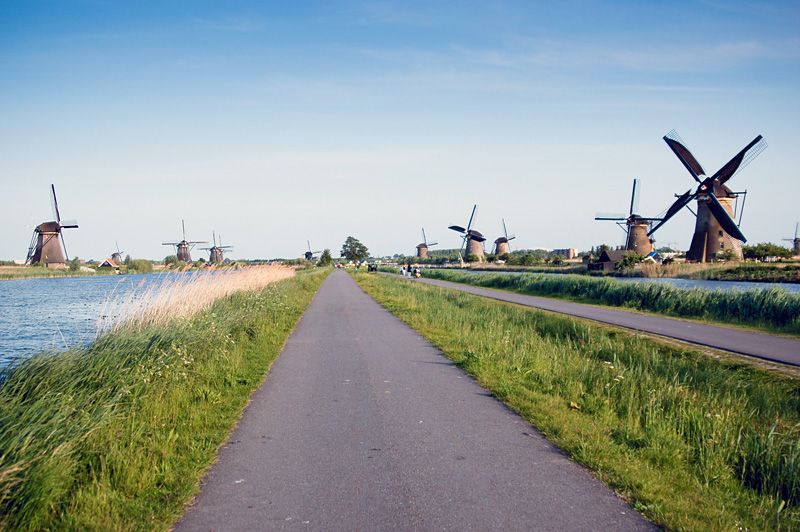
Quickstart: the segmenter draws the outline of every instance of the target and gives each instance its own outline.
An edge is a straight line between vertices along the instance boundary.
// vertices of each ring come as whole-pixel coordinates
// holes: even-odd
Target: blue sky
[[[347,235],[357,237],[375,254],[413,253],[423,228],[443,248],[459,247],[460,239],[447,225],[465,223],[477,203],[476,227],[492,240],[501,234],[503,217],[517,247],[578,248],[622,243],[624,233],[612,223],[593,221],[596,211],[626,212],[633,178],[641,181],[640,214],[655,216],[695,183],[661,138],[674,127],[710,174],[761,133],[770,147],[728,184],[749,192],[741,228],[751,244],[791,237],[799,215],[798,148],[800,141],[800,5],[795,2],[356,2],[204,2],[0,1],[0,259],[24,259],[33,226],[50,219],[49,184],[55,183],[63,218],[77,218],[81,228],[64,231],[70,256],[102,259],[118,246],[136,258],[161,259],[172,251],[161,243],[180,239],[183,218],[189,240],[210,240],[214,230],[239,258],[297,257],[310,245],[338,254]],[[655,234],[659,242],[689,247],[695,218],[685,209]]]

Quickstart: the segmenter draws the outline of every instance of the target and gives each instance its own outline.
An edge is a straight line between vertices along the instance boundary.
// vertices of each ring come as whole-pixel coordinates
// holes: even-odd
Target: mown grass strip
[[[687,531],[773,530],[800,531],[800,380],[773,375],[747,365],[717,361],[688,348],[678,348],[629,333],[559,315],[410,281],[363,273],[354,278],[375,299],[422,334],[496,396],[516,410],[577,461],[585,465],[647,517],[670,530]]]
[[[726,290],[680,289],[661,283],[640,283],[624,282],[609,278],[597,278],[575,275],[562,275],[524,274],[516,275],[479,273],[475,274],[457,271],[428,269],[422,271],[423,277],[490,288],[514,291],[523,294],[576,300],[651,312],[678,317],[696,318],[718,323],[739,324],[764,330],[768,332],[779,332],[795,335],[800,334],[800,295],[790,293],[780,288],[770,288],[762,290]]]
[[[88,530],[119,531],[166,530],[180,514],[229,433],[318,288],[330,270],[326,269],[281,281],[263,290],[239,292],[228,296],[196,314],[165,323],[114,329],[85,350],[36,356],[3,375],[0,391],[0,530]]]

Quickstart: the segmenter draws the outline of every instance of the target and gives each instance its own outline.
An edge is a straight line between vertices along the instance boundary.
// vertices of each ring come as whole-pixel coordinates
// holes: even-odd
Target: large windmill
[[[212,231],[213,245],[211,248],[201,248],[201,249],[210,251],[210,256],[209,263],[222,263],[224,259],[223,255],[226,250],[232,250],[234,246],[224,246],[223,247],[221,237],[219,246],[217,245],[216,236],[214,231]]]
[[[459,258],[463,261],[461,251],[466,245],[466,252],[467,256],[474,255],[478,257],[481,262],[484,256],[483,243],[486,239],[480,232],[471,228],[477,206],[475,205],[466,228],[456,225],[452,225],[447,227],[462,234],[462,244],[459,250]]]
[[[179,242],[167,242],[162,244],[176,246],[176,254],[179,261],[190,263],[192,262],[190,252],[196,244],[209,243],[206,241],[199,241],[189,242],[186,240],[185,227],[185,223],[182,219],[183,239]]]
[[[55,221],[41,223],[34,229],[25,264],[33,264],[37,263],[44,264],[48,267],[65,267],[68,257],[61,230],[65,228],[78,228],[77,221],[73,220],[62,222],[60,216],[54,185],[51,183],[51,205]]]
[[[494,254],[498,256],[510,253],[509,246],[509,241],[517,237],[513,234],[510,236],[508,235],[504,218],[501,218],[504,232],[504,236],[497,238],[494,243],[495,245]]]
[[[424,228],[422,228],[423,242],[416,246],[417,252],[417,257],[423,259],[429,258],[428,252],[428,248],[438,244],[437,242],[428,243],[426,237],[425,233]]]
[[[606,220],[615,221],[626,233],[625,250],[629,251],[633,251],[640,255],[649,255],[653,250],[652,242],[648,236],[648,232],[656,221],[660,221],[660,218],[645,218],[636,213],[639,209],[639,195],[638,180],[634,178],[629,212],[627,216],[622,214],[609,214],[597,213],[594,220]]]
[[[310,241],[307,240],[308,252],[307,250],[304,254],[305,260],[310,261],[311,261],[321,253],[321,251],[312,251],[312,249],[310,245]]]
[[[674,130],[662,137],[700,186],[693,192],[690,190],[679,197],[667,210],[661,221],[647,233],[649,237],[679,211],[693,200],[697,199],[697,207],[695,232],[686,260],[698,262],[713,261],[719,252],[731,250],[742,258],[741,243],[747,241],[734,219],[733,201],[740,193],[734,192],[724,184],[754,159],[767,145],[762,136],[758,136],[711,177],[707,177],[704,170]]]
[[[793,242],[793,248],[794,256],[800,256],[800,237],[798,237],[798,232],[800,229],[800,222],[796,223],[796,228],[794,238],[785,238],[782,240]]]

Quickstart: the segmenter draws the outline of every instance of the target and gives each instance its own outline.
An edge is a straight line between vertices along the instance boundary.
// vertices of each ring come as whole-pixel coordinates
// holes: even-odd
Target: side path
[[[337,270],[327,278],[262,385],[203,483],[201,492],[175,527],[176,531],[240,531],[275,530],[356,531],[499,530],[540,531],[648,531],[659,530],[579,466],[567,459],[532,427],[492,397],[425,340],[366,295],[346,273]]]
[[[713,348],[790,365],[800,366],[800,340],[789,338],[695,323],[671,318],[640,314],[527,295],[504,291],[487,289],[464,284],[421,278],[414,281],[470,293],[476,295],[565,314],[659,335]]]

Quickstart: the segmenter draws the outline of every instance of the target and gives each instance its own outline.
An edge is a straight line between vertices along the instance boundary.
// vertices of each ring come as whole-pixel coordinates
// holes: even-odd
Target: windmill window
[[[719,230],[719,236],[722,237],[723,235],[723,231],[721,230]]]

